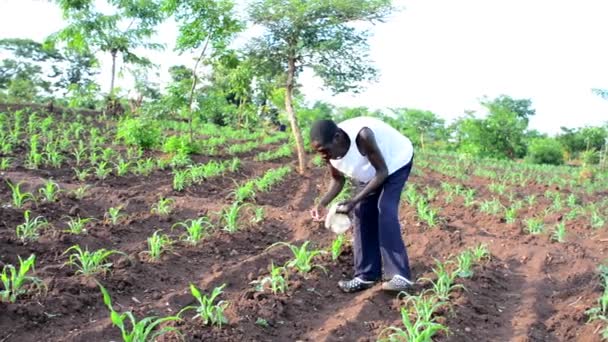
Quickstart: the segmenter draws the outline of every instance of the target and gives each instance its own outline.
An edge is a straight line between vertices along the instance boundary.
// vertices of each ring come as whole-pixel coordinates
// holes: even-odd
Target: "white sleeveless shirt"
[[[375,176],[376,170],[366,157],[359,152],[356,142],[356,138],[360,131],[365,127],[371,129],[374,134],[376,142],[381,152],[387,166],[389,175],[393,173],[409,163],[413,156],[414,151],[411,141],[397,130],[384,122],[376,118],[363,116],[346,120],[338,124],[338,127],[345,131],[350,139],[350,146],[346,154],[341,159],[330,159],[331,165],[346,176],[360,182],[367,183]]]

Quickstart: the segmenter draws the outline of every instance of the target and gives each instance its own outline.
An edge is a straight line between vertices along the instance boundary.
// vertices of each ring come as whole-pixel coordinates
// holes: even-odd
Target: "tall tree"
[[[288,115],[296,143],[299,163],[299,172],[303,174],[305,167],[305,156],[302,136],[294,108],[293,97],[294,91],[297,86],[297,77],[304,67],[309,67],[323,80],[325,85],[335,93],[360,90],[360,81],[375,79],[377,72],[371,65],[368,58],[367,30],[356,28],[353,24],[381,22],[392,10],[391,0],[254,0],[250,7],[249,14],[252,22],[265,28],[265,34],[252,40],[250,48],[263,60],[281,66],[284,74],[285,102],[285,109]]]
[[[190,134],[190,140],[194,139],[192,126],[193,118],[193,106],[194,94],[199,78],[197,72],[200,65],[205,59],[213,54],[220,54],[227,46],[237,33],[243,29],[243,25],[236,17],[234,10],[234,2],[230,0],[163,0],[163,12],[174,16],[180,27],[175,50],[181,53],[188,51],[197,51],[198,56],[192,70],[192,80],[188,98]]]
[[[423,150],[425,147],[425,141],[429,140],[434,141],[447,139],[447,132],[445,128],[445,120],[441,119],[437,115],[430,111],[410,108],[396,108],[391,110],[396,117],[395,120],[395,125],[413,140],[413,144],[420,146]]]
[[[59,5],[68,24],[65,28],[49,36],[47,42],[50,46],[62,41],[66,43],[68,48],[79,53],[96,55],[97,52],[109,53],[112,59],[110,87],[109,92],[110,97],[114,96],[117,57],[121,56],[125,64],[152,65],[151,60],[134,53],[137,48],[162,49],[162,45],[150,41],[151,36],[155,33],[155,27],[164,19],[158,1],[152,0],[143,1],[137,0],[106,0],[111,9],[108,14],[95,7],[95,0],[56,0]]]

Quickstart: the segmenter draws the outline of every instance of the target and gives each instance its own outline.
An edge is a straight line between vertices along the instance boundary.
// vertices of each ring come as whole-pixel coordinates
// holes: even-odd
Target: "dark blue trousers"
[[[354,208],[353,228],[354,242],[354,260],[355,276],[367,280],[379,280],[382,276],[382,266],[384,266],[384,278],[389,279],[396,275],[400,275],[411,281],[411,277],[408,256],[401,234],[401,228],[398,216],[399,205],[402,191],[409,176],[414,159],[409,163],[389,176],[377,191],[361,201]],[[360,190],[364,184],[358,186]]]

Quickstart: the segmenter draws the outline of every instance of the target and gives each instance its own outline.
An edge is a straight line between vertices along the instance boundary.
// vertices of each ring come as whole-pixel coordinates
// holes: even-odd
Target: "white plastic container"
[[[325,223],[325,227],[330,230],[336,234],[341,234],[347,231],[351,226],[351,221],[348,215],[340,213],[336,213],[337,204],[333,204],[330,208],[326,216]]]

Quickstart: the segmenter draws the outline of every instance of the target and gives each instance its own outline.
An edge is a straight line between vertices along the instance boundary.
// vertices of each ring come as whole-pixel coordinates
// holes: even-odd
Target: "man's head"
[[[339,128],[335,122],[331,120],[316,120],[312,125],[310,132],[311,144],[314,150],[318,153],[322,155],[325,160],[341,158],[347,151],[349,146],[349,139],[345,132]]]

